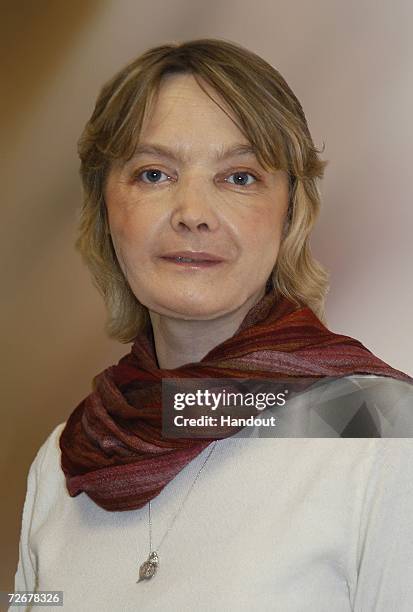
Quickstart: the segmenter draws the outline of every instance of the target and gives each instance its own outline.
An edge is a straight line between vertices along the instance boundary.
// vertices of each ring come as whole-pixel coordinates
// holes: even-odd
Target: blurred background
[[[330,160],[322,186],[323,207],[311,244],[316,257],[331,271],[331,288],[327,302],[327,323],[331,330],[353,336],[390,365],[413,375],[412,337],[413,327],[412,248],[413,212],[411,187],[413,82],[413,4],[406,0],[311,0],[257,0],[253,3],[242,0],[167,0],[2,0],[1,5],[1,177],[2,353],[2,428],[1,463],[2,493],[0,590],[12,590],[18,557],[18,544],[28,469],[38,449],[56,425],[64,421],[89,391],[92,377],[126,353],[130,347],[108,339],[104,334],[105,308],[74,248],[76,222],[81,199],[76,140],[91,113],[100,87],[114,72],[152,45],[204,37],[222,38],[239,43],[261,55],[282,73],[302,104],[317,148],[325,144],[324,158]]]

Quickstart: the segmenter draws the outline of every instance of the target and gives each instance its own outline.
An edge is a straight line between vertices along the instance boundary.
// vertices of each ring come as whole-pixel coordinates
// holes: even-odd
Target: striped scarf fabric
[[[186,364],[174,369],[160,369],[157,364],[152,328],[137,335],[129,352],[115,365],[109,367],[93,378],[92,392],[82,400],[70,415],[60,437],[61,463],[69,495],[74,497],[84,492],[100,507],[109,511],[123,511],[141,508],[158,494],[187,464],[212,443],[213,439],[166,438],[162,437],[162,379],[178,378],[308,379],[316,380],[325,377],[339,377],[355,374],[373,374],[411,382],[412,378],[382,361],[356,339],[329,331],[308,306],[298,307],[285,297],[278,297],[270,290],[249,311],[234,335],[215,347],[198,362]]]

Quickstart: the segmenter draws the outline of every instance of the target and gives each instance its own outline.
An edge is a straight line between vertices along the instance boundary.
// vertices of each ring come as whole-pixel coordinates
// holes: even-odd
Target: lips
[[[160,256],[165,259],[168,259],[181,261],[198,262],[200,263],[205,262],[220,262],[225,260],[221,257],[212,253],[197,251],[199,252],[189,251],[178,251],[176,252],[172,252],[166,253]]]

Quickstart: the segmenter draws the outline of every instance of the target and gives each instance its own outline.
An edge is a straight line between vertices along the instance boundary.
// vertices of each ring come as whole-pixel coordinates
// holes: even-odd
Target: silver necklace
[[[155,574],[159,565],[159,556],[158,552],[163,542],[174,524],[177,517],[184,505],[201,472],[211,455],[216,445],[217,441],[212,444],[212,447],[203,463],[189,489],[180,506],[174,516],[169,526],[163,536],[158,546],[156,551],[152,551],[152,532],[151,509],[151,503],[150,499],[148,504],[149,522],[149,554],[147,560],[140,565],[139,572],[139,578],[136,582],[138,583],[144,580],[151,579]]]

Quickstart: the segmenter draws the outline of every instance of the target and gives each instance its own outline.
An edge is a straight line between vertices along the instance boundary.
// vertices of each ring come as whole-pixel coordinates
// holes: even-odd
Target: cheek
[[[278,249],[279,243],[282,235],[283,219],[282,215],[272,206],[260,211],[257,215],[251,216],[243,222],[242,233],[244,248],[249,249],[253,257],[266,252],[271,257]]]
[[[133,234],[128,226],[120,225],[113,225],[111,228],[111,234],[112,242],[120,268],[126,277],[130,278],[131,270],[140,268],[138,264],[141,259],[141,247],[136,235],[136,233],[133,238]]]
[[[149,235],[149,231],[150,225],[145,224],[144,218],[135,214],[131,214],[123,210],[122,212],[112,217],[110,225],[113,242],[116,251],[122,253],[123,258],[133,258],[140,255],[144,251]]]
[[[113,184],[109,184],[106,193],[106,198],[108,218],[110,230],[114,242],[120,250],[128,249],[133,245],[139,245],[142,239],[145,235],[145,216],[142,212],[139,202],[134,199],[128,191],[128,187],[119,181],[113,180]]]

